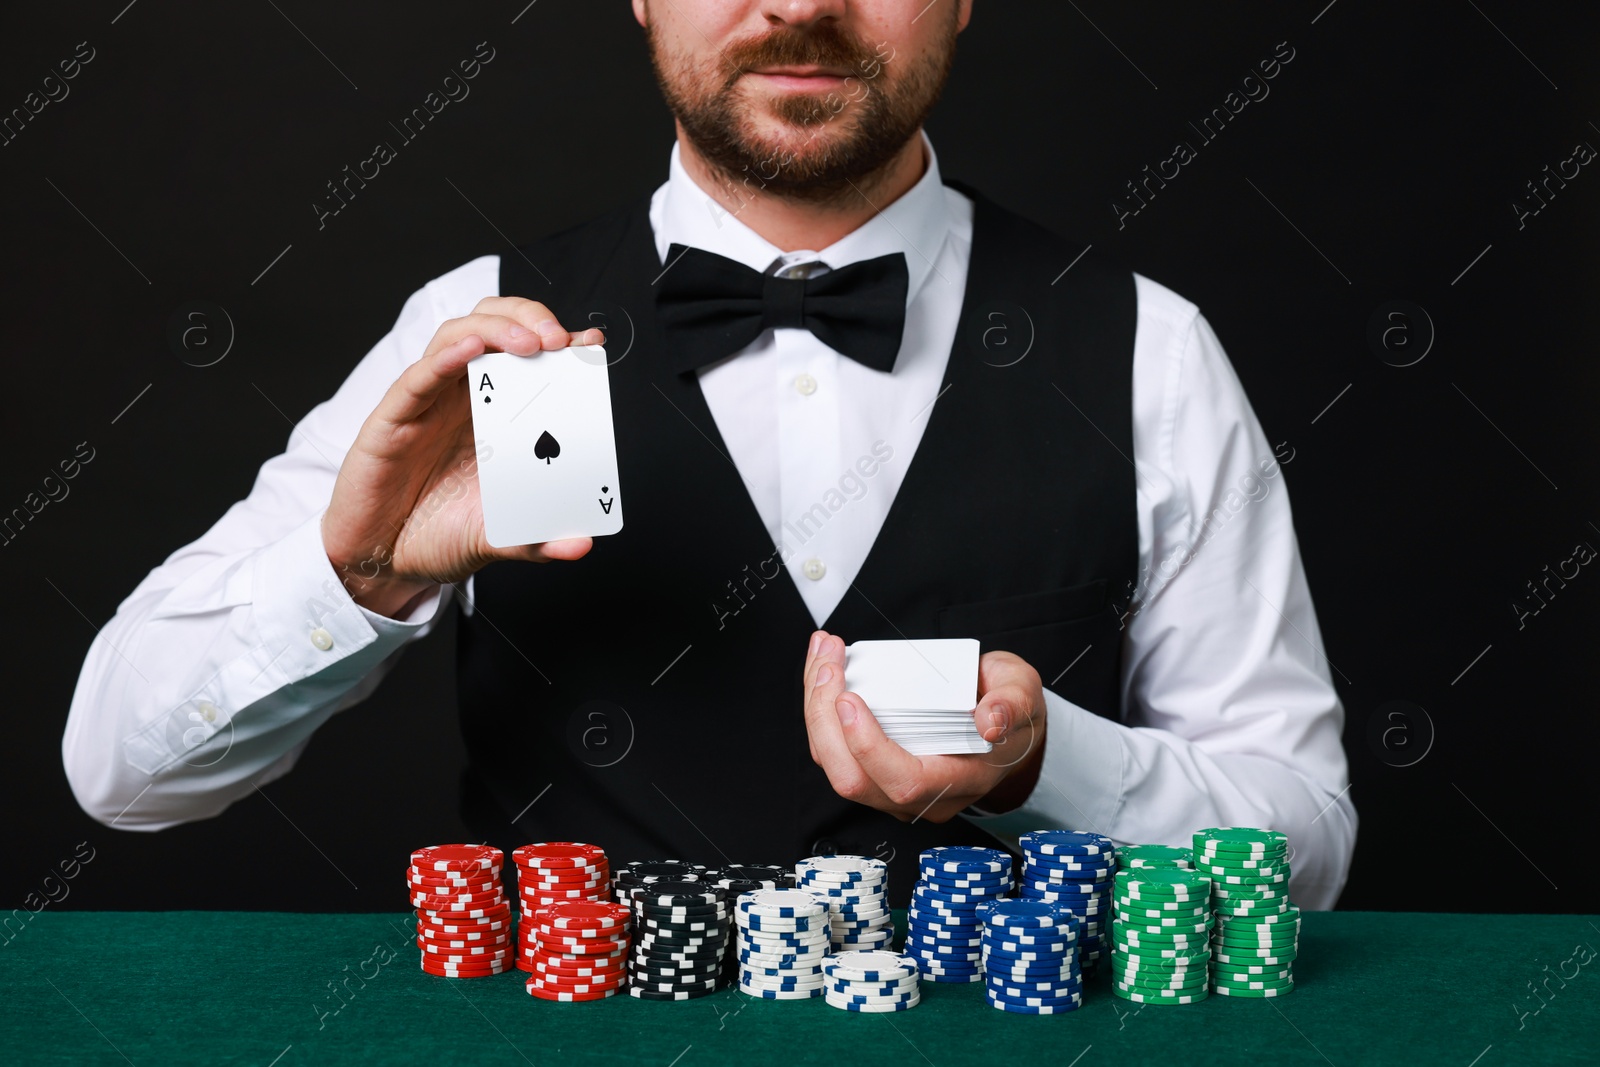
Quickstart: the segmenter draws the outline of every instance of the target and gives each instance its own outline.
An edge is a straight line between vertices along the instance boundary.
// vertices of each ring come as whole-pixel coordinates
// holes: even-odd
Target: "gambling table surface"
[[[520,970],[480,979],[440,979],[421,972],[408,913],[366,914],[44,912],[8,934],[0,955],[0,1064],[248,1064],[270,1067],[315,1063],[543,1065],[567,1061],[684,1067],[710,1063],[863,1063],[942,1067],[997,1063],[1089,1067],[1116,1061],[1188,1067],[1207,1064],[1450,1064],[1456,1067],[1600,1063],[1600,916],[1334,912],[1304,915],[1293,993],[1271,1000],[1212,997],[1194,1005],[1142,1007],[1113,995],[1105,970],[1086,987],[1083,1008],[1061,1016],[1017,1016],[988,1007],[980,985],[924,984],[921,1005],[903,1013],[859,1016],[811,1001],[757,1001],[733,989],[685,1002],[644,1002],[625,995],[593,1003],[553,1004],[527,995]]]

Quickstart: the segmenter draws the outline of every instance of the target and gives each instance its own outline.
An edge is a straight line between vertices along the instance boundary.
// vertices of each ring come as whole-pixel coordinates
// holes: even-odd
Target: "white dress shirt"
[[[1185,843],[1197,827],[1243,825],[1283,829],[1296,850],[1291,891],[1304,907],[1331,908],[1346,878],[1356,827],[1341,739],[1343,710],[1333,688],[1292,525],[1285,479],[1217,338],[1192,303],[1135,274],[1138,309],[1132,364],[1133,439],[1141,577],[1124,633],[1123,723],[1086,712],[1046,689],[1049,726],[1039,784],[1020,807],[1004,814],[967,816],[1005,842],[1040,826],[1096,830],[1120,843]],[[370,694],[407,645],[431,632],[455,595],[470,612],[471,582],[439,588],[401,621],[373,614],[350,600],[324,553],[319,526],[342,459],[384,391],[422,352],[442,321],[469,313],[480,298],[498,293],[499,257],[488,254],[430,281],[407,300],[394,327],[360,360],[339,390],[298,422],[283,453],[265,462],[249,495],[144,578],[91,643],[62,738],[64,764],[75,795],[88,814],[120,828],[153,830],[209,816],[291,769],[319,724]],[[923,134],[927,170],[914,188],[829,248],[784,254],[719,206],[686,174],[674,145],[667,180],[652,196],[650,219],[662,261],[671,241],[706,249],[764,271],[820,261],[828,269],[898,250],[905,254],[910,284],[903,346],[892,373],[876,372],[834,352],[802,329],[767,330],[742,352],[701,370],[699,383],[741,478],[819,626],[851,585],[877,535],[936,401],[955,334],[972,239],[972,203],[942,182],[933,146]],[[798,522],[874,446],[893,450],[865,490],[819,527]]]

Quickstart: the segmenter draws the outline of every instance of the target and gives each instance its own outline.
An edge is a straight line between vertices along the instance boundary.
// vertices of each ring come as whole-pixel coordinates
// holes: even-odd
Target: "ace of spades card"
[[[469,361],[467,379],[479,457],[478,475],[486,539],[491,546],[505,548],[570,537],[608,535],[619,532],[623,524],[606,356],[603,346],[591,345],[540,352],[530,356],[501,352],[488,352]]]

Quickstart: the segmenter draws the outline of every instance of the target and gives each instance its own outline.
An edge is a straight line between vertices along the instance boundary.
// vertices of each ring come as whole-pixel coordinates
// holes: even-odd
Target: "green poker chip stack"
[[[1207,876],[1211,882],[1210,990],[1222,995],[1251,998],[1278,997],[1294,990],[1292,967],[1297,951],[1301,912],[1291,902],[1288,887],[1290,871],[1287,837],[1278,831],[1236,827],[1204,829],[1194,835],[1192,852],[1196,869]]]
[[[1207,998],[1209,985],[1210,939],[1215,923],[1210,913],[1211,882],[1204,872],[1170,865],[1166,866],[1130,866],[1119,870],[1114,879],[1111,961],[1114,993],[1125,999],[1146,1004],[1187,1004]],[[1125,853],[1164,846],[1131,846]],[[1188,852],[1181,849],[1168,849],[1164,852]],[[1168,862],[1177,857],[1162,855]]]

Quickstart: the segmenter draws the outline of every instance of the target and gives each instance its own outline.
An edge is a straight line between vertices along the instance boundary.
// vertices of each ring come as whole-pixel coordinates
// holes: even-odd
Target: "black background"
[[[1594,444],[1597,167],[1588,166],[1520,230],[1511,203],[1541,170],[1600,140],[1595,13],[1580,6],[1304,0],[1221,5],[979,0],[945,97],[928,125],[945,172],[1165,283],[1199,304],[1225,344],[1272,443],[1286,442],[1297,530],[1341,697],[1360,834],[1343,908],[1576,912],[1596,908],[1582,841],[1591,821],[1596,618],[1600,579],[1587,568],[1520,630],[1511,606],[1526,582],[1600,536]],[[145,573],[247,494],[259,464],[284,448],[291,423],[332,392],[422,283],[459,264],[604,211],[664,180],[673,128],[650,75],[643,40],[625,1],[239,5],[110,1],[9,13],[0,44],[0,112],[9,112],[85,39],[97,56],[1,155],[6,392],[0,510],[9,511],[85,439],[97,456],[0,556],[7,599],[0,810],[8,814],[0,909],[9,912],[85,839],[97,852],[62,907],[393,909],[409,848],[465,835],[454,812],[461,755],[452,688],[452,625],[413,649],[373,698],[323,727],[294,773],[216,819],[151,835],[105,829],[76,808],[59,763],[60,731],[88,642]],[[482,75],[321,231],[311,205],[345,164],[353,165],[483,40],[497,51]],[[1285,40],[1295,57],[1214,142],[1120,231],[1110,203],[1196,122]],[[194,299],[222,305],[238,331],[226,360],[188,367],[166,341],[169,317]],[[1366,341],[1369,317],[1392,299],[1424,307],[1437,336],[1421,363],[1392,367]],[[1411,701],[1427,714],[1389,719],[1390,701]]]

